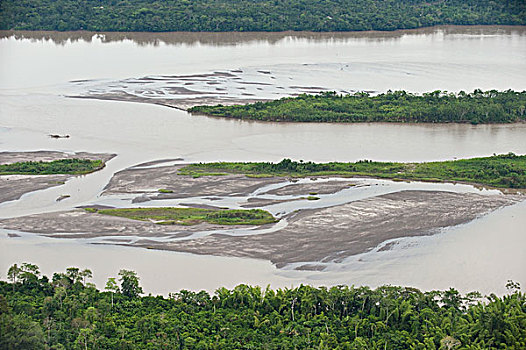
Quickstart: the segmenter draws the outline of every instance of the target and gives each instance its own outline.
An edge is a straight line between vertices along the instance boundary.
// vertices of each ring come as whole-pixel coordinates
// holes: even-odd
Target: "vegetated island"
[[[90,173],[102,169],[105,165],[104,160],[96,160],[72,158],[49,161],[28,161],[5,164],[0,164],[0,175],[41,175],[64,174],[80,175]]]
[[[71,267],[61,273],[54,273],[51,279],[41,275],[38,266],[25,263],[11,266],[8,271],[9,282],[0,281],[0,344],[3,349],[455,349],[473,348],[480,349],[521,349],[526,343],[526,298],[518,283],[509,280],[506,286],[509,293],[501,298],[493,294],[485,297],[476,291],[463,295],[454,289],[424,292],[415,288],[391,286],[383,286],[373,289],[367,287],[339,286],[317,288],[303,285],[295,288],[273,289],[241,284],[232,289],[220,288],[212,295],[205,291],[196,292],[184,290],[172,293],[167,297],[149,295],[144,297],[139,277],[134,271],[121,269],[118,276],[108,278],[104,291],[98,290],[90,281],[93,271]]]
[[[460,25],[526,25],[526,3],[522,0],[491,1],[487,0],[454,0],[429,2],[425,0],[390,0],[384,1],[364,0],[323,1],[303,0],[262,0],[258,1],[204,0],[172,0],[168,1],[126,0],[122,1],[100,0],[95,3],[88,0],[3,0],[0,4],[0,29],[41,30],[140,31],[146,32],[191,31],[223,32],[228,31],[346,31],[385,30],[407,29],[449,24]]]
[[[184,208],[161,207],[159,208],[127,208],[107,209],[85,208],[90,212],[95,212],[99,214],[123,217],[136,220],[149,221],[163,225],[193,225],[205,222],[210,224],[225,225],[261,225],[273,223],[277,221],[272,214],[267,211],[259,209],[229,209],[216,209]]]
[[[367,122],[441,123],[510,123],[526,121],[526,91],[518,92],[510,90],[500,92],[495,90],[485,91],[478,89],[471,93],[460,92],[456,94],[438,90],[420,95],[413,94],[405,91],[391,91],[373,96],[365,92],[361,92],[345,95],[340,95],[335,92],[325,92],[317,95],[303,94],[299,96],[264,102],[259,102],[243,105],[234,105],[196,106],[187,110],[192,113],[221,117],[261,121],[284,122],[323,122],[344,123]]]
[[[441,182],[464,182],[503,188],[511,188],[522,189],[526,188],[526,155],[516,155],[511,153],[487,157],[444,161],[415,163],[379,162],[367,160],[346,163],[340,162],[319,163],[296,161],[285,159],[278,163],[262,162],[245,163],[241,162],[231,162],[199,163],[187,165],[178,172],[182,175],[191,175],[195,177],[211,175],[215,176],[226,173],[233,173],[264,177],[284,176],[297,177],[338,175],[343,176],[365,176],[390,179]]]
[[[77,175],[81,175],[93,172],[102,169],[108,161],[117,155],[113,154],[80,152],[72,153],[67,153],[55,151],[30,151],[28,152],[0,152],[0,203],[19,199],[23,194],[31,192],[57,186],[64,184],[67,180]],[[66,193],[56,199],[62,200],[68,198]]]

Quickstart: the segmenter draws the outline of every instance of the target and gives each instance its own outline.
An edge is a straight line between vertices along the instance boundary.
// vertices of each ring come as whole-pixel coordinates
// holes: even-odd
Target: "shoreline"
[[[0,175],[0,205],[12,201],[18,200],[25,194],[62,185],[71,178],[91,174],[101,170],[105,167],[107,162],[114,158],[117,154],[101,153],[94,153],[82,152],[68,153],[57,151],[43,151],[23,152],[0,152],[0,164],[6,164],[29,161],[44,161],[48,162],[54,160],[75,158],[93,160],[102,160],[102,166],[89,172],[81,174],[58,174],[36,175]]]
[[[279,269],[310,270],[320,271],[325,269],[327,263],[339,264],[350,258],[369,252],[381,246],[381,251],[390,250],[393,244],[383,244],[406,238],[437,235],[442,228],[451,228],[468,223],[499,209],[521,203],[525,200],[523,196],[494,196],[435,191],[401,191],[344,204],[316,209],[303,209],[281,218],[287,222],[239,228],[204,223],[192,226],[170,225],[159,225],[149,222],[90,213],[80,209],[70,211],[35,215],[0,220],[0,228],[35,234],[49,238],[83,240],[90,244],[115,245],[211,256],[246,258],[269,261]],[[247,232],[247,234],[224,234],[228,232]]]
[[[254,258],[270,261],[281,270],[290,266],[300,270],[321,270],[329,260],[337,263],[356,255],[372,250],[383,242],[395,239],[432,235],[443,228],[461,225],[500,208],[524,201],[524,195],[500,190],[486,190],[481,193],[467,185],[444,183],[427,183],[419,181],[399,182],[383,179],[378,180],[362,177],[332,179],[328,176],[307,176],[301,180],[288,177],[249,177],[239,174],[194,177],[190,175],[179,175],[182,164],[162,166],[162,162],[150,161],[157,166],[149,168],[131,167],[115,173],[96,201],[87,206],[116,206],[120,208],[209,206],[232,209],[250,207],[269,211],[280,220],[276,224],[254,225],[248,227],[202,224],[192,226],[166,225],[92,213],[79,209],[17,217],[0,220],[0,228],[35,233],[48,237],[86,240],[90,243],[123,245],[204,255]],[[158,188],[167,189],[174,193],[159,193]],[[319,200],[307,200],[312,196]]]
[[[33,37],[33,39],[54,33],[74,35],[81,39],[90,35],[110,34],[115,35],[138,34],[157,35],[161,36],[178,34],[179,35],[207,35],[214,36],[223,34],[232,34],[242,36],[250,36],[262,34],[275,35],[292,35],[301,34],[313,36],[323,36],[327,35],[340,36],[344,36],[352,34],[359,36],[363,34],[379,34],[379,36],[389,36],[389,34],[410,34],[415,32],[453,29],[487,29],[489,28],[515,30],[526,30],[526,25],[483,24],[466,25],[446,24],[438,24],[440,25],[418,27],[416,28],[402,28],[391,30],[337,31],[296,31],[292,30],[276,31],[133,31],[129,32],[125,31],[95,31],[79,30],[71,31],[41,30],[37,29],[31,30],[18,30],[14,29],[0,30],[0,38],[16,34],[41,34]]]
[[[350,285],[374,287],[387,284],[411,286],[424,290],[455,288],[465,293],[475,290],[488,294],[504,295],[508,292],[505,286],[507,280],[511,279],[522,284],[526,283],[526,275],[520,267],[526,256],[517,241],[524,240],[521,224],[508,226],[512,218],[519,218],[521,223],[526,223],[522,214],[526,201],[519,204],[502,208],[470,223],[446,230],[436,235],[403,242],[390,251],[370,252],[344,262],[343,266],[332,264],[325,271],[291,270],[277,269],[269,261],[248,258],[218,257],[161,250],[140,249],[112,244],[90,244],[81,240],[69,239],[57,240],[36,234],[18,232],[19,238],[8,238],[8,231],[0,230],[0,241],[7,247],[5,256],[0,263],[3,280],[8,267],[15,263],[30,262],[39,265],[43,274],[51,274],[55,271],[62,271],[71,266],[90,268],[94,273],[94,282],[99,288],[103,288],[108,278],[116,275],[121,267],[137,271],[142,276],[141,281],[146,293],[168,294],[183,289],[196,291],[205,290],[213,292],[218,288],[246,284],[277,287],[288,287],[306,284],[315,286]],[[495,260],[490,259],[478,260],[480,256],[494,256]],[[493,234],[503,227],[507,229],[500,235]],[[120,261],[119,266],[111,265],[106,261]],[[164,273],[167,264],[171,266],[169,274]],[[415,250],[407,255],[407,248]]]

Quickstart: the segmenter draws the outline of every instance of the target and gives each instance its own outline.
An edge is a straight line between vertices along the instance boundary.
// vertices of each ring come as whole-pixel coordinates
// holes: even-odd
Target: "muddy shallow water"
[[[0,37],[0,150],[5,151],[45,150],[77,152],[117,153],[102,171],[69,180],[63,185],[27,194],[19,200],[0,205],[0,217],[9,218],[70,210],[74,207],[102,201],[101,193],[116,172],[138,164],[163,159],[172,159],[174,164],[204,161],[278,161],[285,157],[317,161],[352,161],[362,159],[405,161],[441,160],[513,152],[526,154],[526,125],[421,125],[375,124],[343,125],[254,123],[193,116],[179,110],[148,104],[68,98],[64,96],[126,93],[151,104],[161,98],[185,102],[200,95],[182,93],[194,90],[212,101],[220,101],[225,95],[240,99],[275,98],[318,89],[383,91],[397,89],[421,92],[439,89],[451,91],[481,89],[526,89],[526,30],[522,27],[444,27],[392,33],[326,34],[299,33],[261,34],[184,34],[3,33]],[[141,275],[147,290],[164,292],[179,288],[207,289],[244,282],[282,286],[303,282],[318,284],[351,283],[361,284],[402,283],[424,288],[446,288],[453,286],[466,290],[502,291],[506,280],[512,278],[526,283],[524,252],[517,248],[525,245],[523,204],[516,204],[459,227],[448,229],[438,236],[410,240],[387,251],[370,252],[319,272],[278,271],[268,262],[86,244],[86,242],[41,238],[26,235],[9,239],[5,230],[0,236],[0,275],[11,264],[23,260],[38,262],[46,273],[73,265],[92,267],[99,281],[123,267],[135,268]],[[293,207],[306,201],[293,201],[270,206],[280,210]],[[173,273],[161,275],[156,269],[170,265]],[[49,134],[70,135],[69,139],[50,139]],[[71,197],[58,202],[57,198],[65,194]],[[197,204],[221,205],[216,202],[198,203]]]
[[[116,244],[205,255],[247,257],[269,260],[279,268],[295,265],[297,269],[323,270],[331,263],[339,264],[348,257],[370,251],[388,241],[396,242],[399,238],[432,235],[445,228],[458,226],[498,209],[525,200],[525,195],[503,194],[499,191],[478,189],[468,185],[410,182],[398,182],[386,180],[347,178],[314,178],[296,179],[274,178],[251,178],[239,175],[204,176],[197,178],[177,174],[181,166],[157,166],[138,169],[133,168],[119,172],[114,176],[99,198],[86,206],[93,207],[172,207],[191,206],[236,209],[248,204],[271,212],[280,221],[274,224],[229,226],[202,223],[197,225],[165,225],[87,212],[82,209],[17,217],[0,221],[0,228],[37,233],[56,238],[83,239],[90,243]],[[174,193],[160,193],[155,188],[169,189]]]
[[[107,278],[116,275],[121,268],[133,269],[139,273],[145,292],[169,294],[182,288],[213,291],[220,286],[232,287],[240,283],[245,283],[276,287],[290,287],[305,283],[316,285],[350,284],[376,286],[384,284],[406,285],[424,289],[447,289],[453,286],[464,292],[475,290],[482,292],[502,294],[506,292],[505,284],[508,279],[523,282],[526,258],[522,244],[518,244],[524,237],[526,201],[517,205],[504,208],[480,219],[434,236],[405,240],[388,251],[374,251],[353,257],[339,265],[330,267],[328,271],[312,271],[278,270],[268,261],[248,259],[206,256],[110,245],[91,245],[75,240],[60,240],[24,234],[17,238],[8,238],[6,231],[0,231],[0,245],[3,249],[0,270],[6,271],[12,262],[31,261],[39,265],[43,273],[50,275],[54,272],[61,271],[70,266],[89,267],[95,272],[93,281],[102,288]]]

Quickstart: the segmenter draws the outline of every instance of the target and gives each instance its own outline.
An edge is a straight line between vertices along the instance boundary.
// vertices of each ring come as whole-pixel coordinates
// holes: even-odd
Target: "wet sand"
[[[291,184],[280,188],[267,191],[265,194],[280,195],[306,195],[329,194],[333,194],[347,188],[352,187],[357,185],[356,181],[348,180],[350,181],[332,181],[316,183],[296,184]]]
[[[142,201],[147,201],[157,199],[168,199],[192,197],[207,196],[245,196],[265,185],[282,182],[285,178],[253,178],[242,175],[204,176],[197,178],[190,176],[178,175],[179,170],[186,165],[176,165],[172,166],[164,166],[146,169],[130,168],[116,173],[105,188],[102,195],[123,194],[144,194],[140,196]],[[165,189],[173,191],[173,193],[161,193],[154,195],[147,194],[159,189]]]
[[[226,96],[216,93],[219,96],[207,97],[189,97],[193,95],[206,95],[211,94],[206,92],[198,92],[183,94],[179,93],[173,95],[184,95],[186,96],[177,99],[169,98],[154,98],[143,96],[139,96],[124,92],[115,92],[111,93],[101,93],[97,94],[93,93],[86,96],[68,96],[69,98],[92,99],[112,101],[118,101],[144,103],[154,104],[186,111],[188,109],[195,106],[206,105],[214,105],[218,104],[229,105],[250,104],[250,103],[271,101],[270,99],[254,98],[242,98]],[[255,96],[252,94],[241,94],[244,96]]]
[[[0,152],[0,164],[9,164],[18,162],[35,161],[44,161],[48,162],[60,159],[69,159],[73,158],[93,160],[103,160],[105,163],[115,157],[115,154],[97,153],[89,153],[85,152],[69,153],[54,151],[35,151],[33,152]]]
[[[463,194],[447,192],[419,191],[402,191],[333,207],[314,210],[302,210],[290,216],[288,225],[282,230],[266,234],[237,237],[215,234],[200,239],[179,241],[162,244],[151,242],[139,242],[137,246],[151,246],[157,249],[163,249],[200,254],[256,258],[269,260],[279,268],[291,264],[298,264],[297,269],[316,269],[316,262],[340,262],[347,257],[366,252],[389,240],[406,237],[429,235],[438,233],[440,229],[465,223],[499,208],[516,203],[519,197],[511,196],[486,196],[474,194]]]
[[[223,229],[230,228],[230,226],[216,225],[205,223],[190,226],[178,225],[159,225],[152,222],[135,220],[119,217],[104,215],[95,213],[91,213],[82,209],[33,215],[16,218],[0,220],[0,227],[27,232],[37,233],[46,236],[57,238],[85,238],[89,239],[103,237],[113,237],[109,240],[117,239],[121,242],[130,242],[139,238],[164,237],[184,237],[194,232]],[[135,236],[133,239],[129,236]]]
[[[60,174],[58,175],[0,175],[0,203],[19,199],[23,194],[52,187],[62,185],[69,179],[76,175],[70,175]],[[51,151],[38,151],[34,152],[0,152],[0,164],[6,164],[29,161],[50,161],[68,158],[75,158],[95,160],[101,159],[106,162],[113,158],[115,154],[101,154],[81,152],[77,153],[67,153]]]
[[[71,177],[71,175],[0,175],[0,203],[16,200],[26,193],[61,185],[65,183],[65,181]]]
[[[73,33],[9,32],[0,41],[0,50],[9,69],[3,72],[0,84],[5,93],[0,97],[2,146],[5,150],[38,149],[61,149],[119,153],[119,158],[112,161],[103,171],[67,182],[64,193],[61,186],[24,197],[9,209],[9,218],[46,211],[71,210],[73,206],[97,204],[98,196],[114,172],[141,162],[180,157],[193,161],[278,161],[285,158],[310,160],[320,162],[368,159],[412,162],[477,157],[512,151],[519,154],[526,153],[525,128],[521,125],[411,125],[375,124],[331,125],[246,122],[193,116],[175,109],[145,104],[62,98],[67,95],[111,92],[113,83],[123,83],[116,89],[147,98],[198,97],[172,94],[160,95],[154,93],[177,85],[197,91],[212,92],[217,88],[226,88],[229,96],[277,98],[292,91],[290,86],[383,91],[395,88],[419,93],[439,89],[450,91],[525,89],[525,28],[489,27],[462,27],[383,33],[258,33],[190,33]],[[365,285],[398,284],[430,289],[461,288],[464,292],[507,293],[504,286],[508,278],[526,283],[524,245],[525,207],[522,202],[437,235],[409,238],[407,248],[401,243],[392,250],[355,256],[320,273],[299,271],[276,270],[268,261],[189,254],[88,243],[89,239],[53,239],[29,234],[16,238],[1,235],[3,249],[0,270],[5,273],[12,263],[34,262],[48,275],[71,266],[92,268],[99,288],[122,268],[137,270],[147,292],[167,294],[185,288],[214,290],[219,287],[247,283],[285,287],[302,283],[321,285]],[[180,78],[180,85],[165,80],[133,82],[133,78],[204,73],[230,69],[237,77]],[[319,205],[325,198],[318,201],[301,201],[286,203],[289,207]],[[260,81],[273,86],[245,85],[235,81]],[[56,196],[70,192],[73,198],[55,203]],[[280,277],[293,273],[303,276],[294,282]],[[49,134],[71,135],[71,139],[53,140]],[[104,204],[111,206],[125,202],[118,199]],[[5,206],[0,209],[4,217],[8,217]],[[203,203],[187,198],[186,203]],[[271,75],[260,73],[256,70],[270,71]],[[161,205],[162,201],[143,203]]]
[[[302,270],[322,270],[325,264],[331,262],[341,262],[348,257],[369,251],[387,241],[406,237],[432,235],[444,228],[463,224],[499,208],[516,203],[525,197],[518,195],[460,193],[443,191],[399,190],[395,192],[321,208],[295,210],[283,216],[278,224],[261,226],[248,231],[238,227],[204,224],[192,226],[164,225],[91,213],[81,210],[32,215],[0,221],[0,228],[37,233],[56,238],[77,238],[90,239],[91,243],[121,244],[152,249],[169,250],[204,255],[257,258],[270,261],[279,268],[290,267]],[[207,176],[196,178],[177,174],[183,165],[175,165],[150,168],[130,168],[115,174],[103,192],[102,198],[117,195],[129,195],[143,202],[162,199],[193,198],[248,197],[244,206],[262,207],[277,203],[297,201],[302,198],[274,198],[254,197],[254,193],[267,196],[303,196],[315,193],[330,195],[352,188],[359,190],[364,186],[354,179],[338,181],[321,179],[307,183],[290,183],[275,189],[274,184],[282,183],[287,180],[283,178],[252,178],[241,175]],[[160,188],[171,190],[174,193],[155,193]],[[192,202],[181,205],[200,206],[204,204]]]

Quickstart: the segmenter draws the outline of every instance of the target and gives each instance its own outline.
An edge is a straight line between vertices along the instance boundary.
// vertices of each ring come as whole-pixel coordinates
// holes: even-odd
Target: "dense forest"
[[[143,292],[136,272],[121,269],[119,277],[109,278],[104,292],[88,282],[93,273],[87,269],[69,268],[63,273],[55,273],[51,279],[41,275],[38,266],[26,263],[19,266],[14,264],[8,271],[9,282],[0,281],[0,349],[17,349],[518,349],[526,349],[526,299],[518,283],[508,281],[509,294],[502,297],[491,295],[484,297],[475,291],[462,296],[457,290],[423,292],[413,288],[383,286],[373,290],[366,287],[341,286],[315,288],[308,286],[275,290],[245,285],[240,285],[231,290],[220,288],[212,295],[205,292],[180,291],[167,296],[140,296]]]
[[[459,181],[505,188],[526,188],[526,155],[519,156],[511,153],[487,157],[444,161],[415,163],[377,162],[366,160],[346,163],[340,162],[319,163],[299,161],[284,159],[279,163],[263,162],[232,162],[198,163],[188,165],[180,170],[180,175],[191,175],[195,177],[221,174],[217,172],[244,174],[251,176],[287,176],[296,177],[336,175],[343,176],[365,176],[403,180],[440,181]]]
[[[451,24],[462,25],[526,25],[526,2],[522,0],[447,0],[439,1],[417,0],[329,0],[322,1],[306,0],[154,0],[2,0],[0,4],[0,29],[48,30],[133,31],[211,31],[215,32],[228,31],[351,31],[407,29],[430,26]]]
[[[316,95],[303,94],[297,97],[287,98],[266,102],[257,102],[252,104],[228,106],[197,106],[189,109],[190,112],[223,117],[263,121],[312,122],[412,122],[435,123],[508,123],[526,121],[526,91],[520,92],[509,90],[500,92],[495,90],[487,91],[476,90],[472,93],[461,92],[457,94],[438,91],[417,95],[403,91],[393,91],[373,96],[363,92],[346,95],[340,95],[333,92],[327,92]]]
[[[25,175],[37,175],[60,174],[86,174],[103,168],[105,164],[102,160],[92,160],[84,159],[70,158],[68,159],[63,159],[46,162],[47,161],[35,161],[19,162],[8,164],[0,164],[0,175],[16,174]]]

